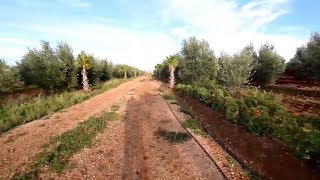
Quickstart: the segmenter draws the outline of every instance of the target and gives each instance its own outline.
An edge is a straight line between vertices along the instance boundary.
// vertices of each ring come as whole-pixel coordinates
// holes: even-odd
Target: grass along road
[[[66,108],[75,104],[79,103],[88,99],[91,97],[101,93],[105,91],[116,87],[125,82],[129,81],[131,79],[112,79],[99,86],[94,87],[92,91],[88,93],[81,91],[74,91],[68,92],[68,91],[57,94],[36,97],[30,100],[23,103],[10,106],[6,107],[0,107],[0,134],[13,128],[17,126],[31,121],[39,118],[53,113],[61,109]]]

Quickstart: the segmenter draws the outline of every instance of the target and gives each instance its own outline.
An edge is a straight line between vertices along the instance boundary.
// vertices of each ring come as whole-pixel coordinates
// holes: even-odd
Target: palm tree
[[[168,65],[170,74],[170,88],[173,88],[175,83],[175,76],[174,71],[175,73],[175,68],[177,67],[179,63],[177,55],[171,55],[171,56],[166,58],[166,64]]]
[[[91,56],[86,54],[85,51],[81,51],[77,58],[77,66],[82,68],[81,75],[82,73],[82,77],[83,91],[88,92],[90,91],[89,83],[87,75],[87,69],[89,69],[92,63],[93,59],[93,57]]]
[[[127,79],[127,75],[128,67],[127,65],[123,65],[124,75],[124,79]]]

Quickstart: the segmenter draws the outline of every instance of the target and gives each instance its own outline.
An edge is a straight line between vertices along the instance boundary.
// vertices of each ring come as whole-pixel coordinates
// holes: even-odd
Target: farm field
[[[94,0],[18,0],[0,1],[0,135],[0,180],[71,180],[75,179],[92,180],[238,180],[320,180],[320,24],[319,1],[279,0],[178,0],[134,1],[112,0],[108,1]]]
[[[1,165],[1,178],[5,179],[12,176],[19,177],[38,177],[46,179],[59,177],[59,179],[71,178],[82,178],[89,177],[113,179],[150,178],[160,177],[165,178],[198,178],[225,179],[216,166],[194,140],[188,136],[184,129],[175,118],[168,105],[158,90],[160,86],[159,82],[151,80],[147,77],[142,77],[126,83],[114,89],[105,92],[90,99],[41,120],[34,121],[16,128],[1,135],[0,141],[1,145],[0,159]],[[59,138],[86,121],[90,121],[90,117],[98,115],[109,110],[117,114],[117,118],[109,123],[97,136],[92,144],[76,151],[69,157],[65,161],[62,169],[57,167],[54,161],[48,161],[41,166],[32,166],[45,150],[49,139]],[[170,132],[186,134],[186,138],[180,138],[177,134],[170,135]],[[180,112],[175,110],[178,115]]]

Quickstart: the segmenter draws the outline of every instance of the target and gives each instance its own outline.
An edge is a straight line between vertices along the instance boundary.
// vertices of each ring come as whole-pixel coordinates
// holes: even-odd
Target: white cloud
[[[185,28],[177,27],[172,28],[172,34],[183,34],[195,35],[201,38],[207,39],[217,53],[224,51],[228,53],[234,53],[238,51],[246,45],[252,42],[257,47],[266,42],[274,44],[278,52],[288,60],[292,57],[295,52],[297,46],[299,46],[306,41],[306,36],[299,37],[290,35],[290,28],[287,32],[279,33],[268,33],[266,30],[269,24],[277,19],[281,16],[290,12],[288,4],[291,0],[253,0],[241,5],[235,0],[168,0],[163,2],[164,9],[163,14],[163,18],[167,22],[171,20],[178,20],[183,22],[190,26],[198,31],[191,31]],[[305,31],[302,33],[305,35]]]

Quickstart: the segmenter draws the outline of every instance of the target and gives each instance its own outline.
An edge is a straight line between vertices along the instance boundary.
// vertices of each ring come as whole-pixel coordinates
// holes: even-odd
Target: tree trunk
[[[135,79],[137,75],[136,70],[135,69]]]
[[[127,71],[125,70],[124,78],[127,79]]]
[[[89,86],[87,75],[86,69],[84,64],[82,70],[82,71],[82,73],[81,71],[82,77],[83,91],[88,92],[90,91]]]
[[[175,75],[174,74],[175,68],[173,67],[169,67],[170,75],[170,88],[173,88],[175,83],[175,76],[174,78]]]

